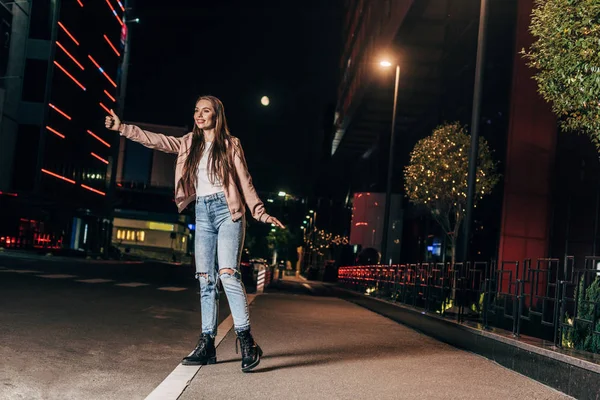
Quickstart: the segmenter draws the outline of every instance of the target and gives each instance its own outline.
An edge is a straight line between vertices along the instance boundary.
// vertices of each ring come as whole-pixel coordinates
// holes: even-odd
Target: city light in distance
[[[279,197],[284,197],[288,194],[286,192],[280,191],[278,194]]]
[[[266,107],[267,106],[270,104],[270,100],[268,96],[263,96],[261,99],[261,104]]]

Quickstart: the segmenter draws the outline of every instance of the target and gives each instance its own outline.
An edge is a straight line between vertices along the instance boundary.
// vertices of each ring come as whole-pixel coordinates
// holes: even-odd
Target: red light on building
[[[52,128],[48,126],[46,126],[46,129],[51,132],[63,139],[65,139],[65,135],[64,135]]]
[[[80,1],[82,0],[77,0],[78,4],[82,7],[84,7],[84,4]]]
[[[60,175],[50,171],[43,169],[41,169],[41,171],[47,174],[57,178],[73,184],[77,183],[75,181]]]
[[[121,19],[118,15],[116,11],[112,5],[109,0],[106,0],[107,3],[111,10],[113,14],[117,19],[120,24],[120,25],[124,25],[123,21]]]
[[[107,36],[108,35],[104,34],[104,38],[111,48],[116,54],[116,55],[120,57],[121,54],[120,53],[116,48],[111,42]]]
[[[54,64],[62,71],[81,88],[81,89],[85,91],[86,89],[79,81],[72,76],[69,72],[56,61],[54,61]]]
[[[111,114],[109,109],[101,102],[98,104],[109,114]]]
[[[117,85],[108,75],[103,69],[91,55],[88,55],[88,57],[92,62],[107,79],[116,89]]]
[[[110,93],[106,91],[108,90],[104,90],[104,93],[114,102],[116,102],[116,99],[111,95],[110,94]]]
[[[71,53],[66,50],[66,49],[60,42],[56,41],[56,43],[60,49],[62,49],[65,54],[82,70],[84,70],[84,69],[83,65],[80,64]]]
[[[89,130],[87,130],[88,135],[89,134],[96,139],[106,146],[110,148],[111,147],[110,144],[105,141],[95,134]]]
[[[93,152],[89,153],[94,157],[101,161],[102,162],[106,164],[110,163],[109,162],[103,158],[99,156]]]
[[[72,118],[67,114],[51,103],[49,103],[49,106],[63,116],[69,120],[72,120]]]
[[[73,41],[78,47],[79,45],[79,43],[74,37],[67,29],[62,23],[62,22],[59,21],[58,24],[62,29]]]
[[[17,193],[13,193],[5,192],[0,191],[0,195],[5,195],[13,197],[18,197],[18,194]]]
[[[88,186],[83,184],[81,184],[81,188],[82,187],[88,190],[101,195],[104,196],[105,196],[105,193],[103,192]]]

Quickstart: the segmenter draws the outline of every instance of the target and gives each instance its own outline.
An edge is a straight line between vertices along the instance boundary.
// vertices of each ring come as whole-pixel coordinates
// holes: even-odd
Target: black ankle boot
[[[242,362],[241,367],[243,372],[248,372],[260,364],[260,358],[263,353],[261,348],[257,345],[252,336],[249,329],[237,333],[236,346],[236,354],[238,353],[237,342],[239,341],[241,349],[242,357]]]
[[[203,333],[200,337],[197,345],[193,352],[190,356],[185,357],[182,361],[182,365],[199,365],[216,364],[216,351],[214,343],[214,339],[211,335]]]

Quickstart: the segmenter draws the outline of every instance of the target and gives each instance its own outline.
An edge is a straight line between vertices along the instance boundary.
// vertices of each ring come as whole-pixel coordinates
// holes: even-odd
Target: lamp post
[[[472,110],[471,135],[471,140],[468,169],[468,183],[466,212],[464,222],[464,232],[460,258],[462,262],[466,262],[469,255],[469,245],[471,232],[476,183],[476,175],[478,155],[479,133],[481,100],[481,96],[483,80],[485,55],[486,48],[485,44],[487,24],[488,0],[481,0],[479,25],[474,90]]]
[[[389,147],[389,154],[387,178],[384,217],[384,225],[382,235],[381,251],[382,255],[382,262],[389,263],[388,250],[388,238],[389,224],[391,205],[391,190],[393,174],[394,158],[395,133],[396,113],[399,83],[400,71],[400,66],[398,63],[396,66],[395,83],[394,98],[392,114],[392,120]],[[388,68],[392,66],[392,62],[384,60],[380,62],[380,67]]]

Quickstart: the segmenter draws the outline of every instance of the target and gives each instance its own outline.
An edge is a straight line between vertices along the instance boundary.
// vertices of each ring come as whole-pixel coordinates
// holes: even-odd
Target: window
[[[117,232],[117,239],[120,240],[140,242],[144,242],[145,240],[145,231],[138,230],[134,230],[118,229]]]
[[[44,60],[26,59],[23,84],[22,100],[32,102],[43,103],[44,99],[47,74],[48,62]]]
[[[17,141],[14,154],[16,155],[13,161],[13,187],[18,190],[25,190],[23,191],[33,190],[36,175],[38,147],[40,131],[40,127],[32,125],[19,125],[18,132]]]
[[[30,29],[29,38],[35,39],[50,40],[51,34],[52,8],[51,1],[47,0],[37,0],[32,2],[31,6]]]

